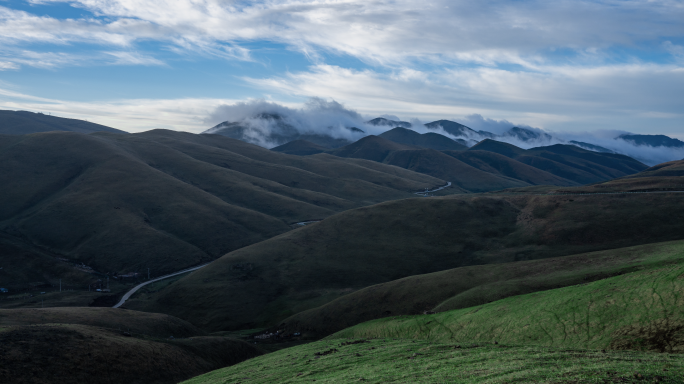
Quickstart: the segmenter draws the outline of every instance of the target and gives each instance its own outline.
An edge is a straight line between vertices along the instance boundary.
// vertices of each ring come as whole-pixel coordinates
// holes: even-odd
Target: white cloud
[[[119,65],[143,65],[148,66],[167,65],[162,61],[136,52],[118,51],[112,51],[110,52],[103,52],[106,54],[114,57],[115,59],[112,64]]]
[[[88,38],[111,44],[126,45],[141,39],[171,40],[178,46],[224,44],[235,49],[243,42],[264,40],[284,43],[312,57],[318,57],[318,50],[347,54],[374,63],[397,65],[405,60],[439,62],[469,62],[487,65],[506,63],[533,66],[544,59],[549,50],[566,49],[581,53],[575,60],[593,60],[602,50],[615,46],[627,46],[656,40],[663,36],[682,36],[684,12],[679,2],[642,0],[618,1],[561,0],[552,2],[537,0],[511,2],[503,0],[462,1],[436,0],[421,2],[410,0],[270,0],[250,2],[214,0],[159,0],[155,1],[129,0],[41,0],[34,3],[63,2],[86,9],[103,18],[72,20],[58,20],[5,9],[0,12],[0,30],[5,38],[42,41],[63,42]]]

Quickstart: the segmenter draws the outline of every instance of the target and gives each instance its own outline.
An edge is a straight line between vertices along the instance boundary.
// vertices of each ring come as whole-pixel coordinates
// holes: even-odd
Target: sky
[[[244,1],[222,0],[0,0],[0,109],[25,110],[88,120],[132,132],[160,128],[201,132],[220,122],[222,111],[239,104],[269,103],[300,110],[313,100],[334,102],[366,119],[388,114],[406,121],[447,119],[470,124],[476,129],[500,125],[523,125],[555,132],[613,131],[667,135],[684,139],[684,0],[480,0]]]

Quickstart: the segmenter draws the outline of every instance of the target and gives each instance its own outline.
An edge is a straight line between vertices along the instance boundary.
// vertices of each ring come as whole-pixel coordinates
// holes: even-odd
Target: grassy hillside
[[[384,159],[384,163],[393,165],[449,181],[461,189],[471,192],[481,192],[530,185],[523,181],[483,171],[453,157],[432,149],[421,149],[419,150],[410,150],[394,151]]]
[[[413,130],[400,127],[396,127],[379,135],[379,137],[401,144],[410,146],[440,150],[458,150],[463,151],[469,148],[445,136],[432,132],[421,134]]]
[[[381,162],[394,151],[414,149],[417,147],[398,143],[378,136],[369,135],[355,142],[340,148],[328,151],[330,154],[341,157],[352,158],[357,158]]]
[[[492,174],[515,179],[534,185],[547,185],[570,186],[577,185],[577,183],[512,159],[494,152],[482,150],[469,150],[467,151],[444,151],[442,152],[457,159],[473,167]]]
[[[684,229],[684,196],[677,194],[653,194],[647,195],[547,196],[500,196],[496,197],[464,196],[406,199],[343,212],[322,221],[230,253],[215,261],[212,266],[190,274],[154,295],[151,301],[130,301],[129,308],[173,314],[207,330],[244,329],[273,324],[296,313],[316,307],[355,290],[409,276],[466,266],[539,259],[679,239]],[[242,292],[231,296],[225,292]]]
[[[610,350],[605,352],[570,349],[497,345],[470,342],[462,343],[441,343],[422,340],[381,339],[348,341],[339,339],[321,341],[280,351],[255,358],[233,366],[208,373],[184,382],[188,384],[249,383],[301,383],[305,382],[330,383],[354,382],[375,383],[486,383],[493,384],[516,383],[637,383],[644,382],[679,383],[684,379],[684,357],[680,354],[659,354]]]
[[[216,369],[231,365],[262,354],[258,349],[247,343],[220,337],[196,337],[174,340],[149,338],[142,336],[126,334],[120,331],[90,326],[69,324],[46,324],[27,326],[0,326],[0,355],[2,359],[0,366],[0,381],[4,383],[72,383],[76,384],[95,381],[99,382],[128,384],[137,383],[174,383]]]
[[[579,285],[512,297],[486,304],[431,315],[411,316],[381,319],[357,325],[334,334],[332,338],[378,337],[422,338],[432,340],[464,342],[493,342],[574,348],[651,350],[661,352],[684,352],[684,301],[682,276],[684,272],[684,263],[679,262]]]
[[[109,308],[73,308],[17,309],[0,309],[0,327],[36,325],[43,324],[78,324],[128,332],[134,334],[166,338],[170,336],[183,338],[197,336],[207,336],[205,332],[185,321],[168,315]]]
[[[465,267],[409,277],[365,288],[338,298],[320,307],[301,312],[284,320],[276,327],[289,333],[300,332],[306,337],[316,338],[325,336],[365,321],[391,316],[421,314],[425,311],[443,311],[471,307],[513,296],[584,283],[645,268],[654,268],[665,264],[684,262],[684,240],[594,252],[577,255],[522,262]]]
[[[106,126],[82,120],[64,118],[38,113],[23,111],[0,110],[0,134],[9,135],[19,135],[52,131],[67,131],[85,133],[99,132],[102,131],[123,134],[127,134],[127,132],[116,129]]]
[[[7,251],[0,258],[13,266],[11,290],[30,283],[54,284],[68,272],[72,274],[73,266],[54,267],[61,259],[87,264],[97,272],[114,274],[151,269],[156,276],[210,260],[228,252],[290,230],[290,223],[311,219],[319,219],[350,208],[411,196],[411,191],[444,184],[443,180],[372,162],[370,169],[357,161],[350,161],[328,155],[312,159],[276,153],[263,148],[215,135],[203,135],[166,131],[152,131],[140,134],[123,135],[101,132],[89,135],[66,132],[55,132],[0,137],[0,182],[5,188],[0,189],[0,247]],[[78,280],[85,281],[87,276],[80,274]]]
[[[210,337],[203,331],[182,320],[166,315],[107,308],[51,308],[37,309],[0,310],[0,383],[82,383],[97,379],[109,383],[174,383],[205,372],[237,363],[262,354],[261,350],[248,343],[221,337]]]
[[[647,166],[627,156],[609,153],[599,153],[583,149],[573,145],[563,145],[559,144],[550,146],[533,148],[528,150],[522,149],[509,144],[489,139],[486,139],[472,147],[468,151],[487,151],[497,153],[559,177],[581,184],[595,183],[629,175],[645,170]]]

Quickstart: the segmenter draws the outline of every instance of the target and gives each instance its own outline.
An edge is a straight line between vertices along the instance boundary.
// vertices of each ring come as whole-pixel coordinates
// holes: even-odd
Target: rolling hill
[[[261,350],[245,342],[221,337],[209,336],[186,322],[164,315],[143,313],[123,310],[82,308],[54,308],[56,309],[0,310],[0,354],[2,361],[0,368],[0,381],[4,383],[84,383],[99,378],[108,383],[174,383],[216,369],[237,363],[264,354]]]
[[[9,135],[17,135],[53,131],[66,131],[83,133],[104,132],[127,134],[127,132],[102,125],[82,120],[64,118],[38,113],[23,111],[0,110],[0,134]]]
[[[305,140],[295,140],[284,144],[270,149],[274,151],[287,154],[305,156],[325,152],[326,148],[315,144]]]
[[[449,310],[473,307],[509,297],[580,284],[646,269],[651,269],[674,263],[684,263],[684,241],[679,241],[643,245],[547,259],[509,263],[464,267],[427,274],[411,276],[397,280],[368,287],[343,296],[320,307],[301,312],[282,321],[277,328],[288,333],[301,332],[305,337],[320,338],[363,322],[386,317],[421,314],[425,311],[443,312]]]
[[[417,274],[435,272],[458,267],[538,259],[680,239],[684,223],[684,207],[681,194],[649,194],[641,195],[551,196],[456,196],[399,200],[347,211],[330,217],[320,222],[229,253],[213,263],[212,267],[194,272],[159,292],[149,301],[131,301],[128,308],[172,314],[208,330],[244,329],[275,324],[293,314],[322,305],[355,290]],[[242,292],[242,295],[226,295],[225,292]]]
[[[611,153],[603,153],[586,150],[576,146],[559,144],[525,150],[509,144],[489,139],[485,139],[468,150],[473,151],[485,151],[494,152],[565,179],[581,184],[597,183],[643,171],[649,167],[627,156]]]
[[[467,150],[468,147],[453,140],[445,136],[431,132],[421,134],[413,130],[400,127],[398,127],[382,133],[378,136],[391,141],[409,146],[439,150],[452,150],[456,151],[461,150]]]
[[[117,274],[151,268],[157,276],[214,259],[230,251],[288,231],[293,222],[323,218],[347,209],[412,196],[411,191],[442,185],[444,181],[395,167],[362,160],[349,160],[324,154],[308,158],[277,153],[257,146],[219,136],[157,130],[138,134],[121,135],[103,132],[88,135],[70,132],[53,132],[24,135],[0,135],[0,182],[5,188],[0,189],[0,246],[4,251],[0,256],[0,263],[17,269],[0,271],[14,277],[13,283],[22,286],[35,282],[54,284],[68,271],[83,281],[89,274],[74,270],[72,263],[85,264],[102,273]]]

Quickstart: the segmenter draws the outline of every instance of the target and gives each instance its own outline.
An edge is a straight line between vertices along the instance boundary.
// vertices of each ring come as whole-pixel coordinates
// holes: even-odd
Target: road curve
[[[451,186],[452,184],[451,182],[447,182],[447,184],[441,187],[435,188],[437,189],[423,191],[419,192],[414,192],[414,194],[421,195],[423,195],[429,193],[438,191],[446,188]]]
[[[116,305],[111,308],[118,308],[125,303],[125,301],[129,299],[134,293],[144,286],[152,283],[158,281],[185,273],[197,270],[204,267],[210,263],[207,263],[202,265],[186,269],[176,272],[169,274],[147,281],[136,286],[127,292]]]

